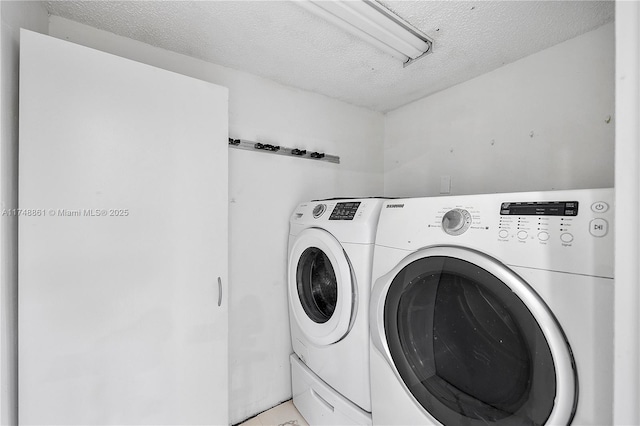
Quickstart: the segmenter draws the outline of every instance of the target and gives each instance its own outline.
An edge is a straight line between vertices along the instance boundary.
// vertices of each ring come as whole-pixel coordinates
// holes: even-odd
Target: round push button
[[[507,230],[503,229],[501,231],[500,229],[498,236],[503,239],[508,237],[509,233]]]
[[[603,213],[609,210],[609,206],[606,202],[600,201],[593,203],[591,206],[592,211],[598,213]]]
[[[608,232],[608,223],[606,220],[599,218],[590,221],[590,232],[593,236],[597,237],[601,237],[605,236]]]
[[[548,241],[549,239],[549,233],[544,231],[543,231],[538,234],[538,239],[541,241]]]
[[[517,237],[521,240],[525,240],[528,236],[528,233],[525,231],[522,230],[517,233]]]
[[[562,233],[560,237],[561,241],[565,243],[570,243],[573,241],[574,237],[572,234],[568,233]]]

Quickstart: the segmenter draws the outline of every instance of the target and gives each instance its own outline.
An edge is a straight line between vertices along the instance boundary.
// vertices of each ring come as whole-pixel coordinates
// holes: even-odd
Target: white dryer
[[[310,424],[371,424],[371,410],[369,376],[369,332],[368,315],[374,240],[380,210],[384,199],[335,199],[303,203],[296,208],[290,219],[288,282],[290,325],[294,353],[291,358],[293,397],[294,404]]]
[[[375,248],[371,302],[371,339],[372,415],[374,424],[489,425],[612,425],[613,269],[613,189],[581,190],[401,199],[386,202],[381,212]]]

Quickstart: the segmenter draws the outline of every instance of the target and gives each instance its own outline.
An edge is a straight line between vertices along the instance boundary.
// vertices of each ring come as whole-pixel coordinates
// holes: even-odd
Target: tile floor
[[[308,424],[301,415],[290,400],[263,412],[256,416],[247,420],[239,425],[237,426],[308,426]]]

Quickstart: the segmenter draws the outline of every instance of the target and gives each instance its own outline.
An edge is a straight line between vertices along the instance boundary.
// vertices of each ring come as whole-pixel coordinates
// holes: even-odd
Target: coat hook
[[[229,136],[228,141],[229,147],[266,153],[290,156],[294,156],[298,158],[313,159],[317,161],[323,161],[340,164],[340,157],[334,155],[326,154],[322,152],[312,152],[308,153],[307,150],[303,150],[295,148],[290,148],[282,146],[240,139],[234,139]]]

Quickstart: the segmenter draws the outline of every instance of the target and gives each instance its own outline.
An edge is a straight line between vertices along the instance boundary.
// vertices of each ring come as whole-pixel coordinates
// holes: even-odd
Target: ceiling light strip
[[[352,16],[356,16],[361,19],[364,25],[369,25],[371,29],[367,32],[395,49],[403,52],[407,52],[407,56],[414,58],[418,57],[428,50],[429,45],[426,41],[420,38],[413,33],[408,31],[395,20],[390,19],[392,15],[382,12],[389,11],[375,1],[351,1],[337,3],[349,9]]]
[[[357,37],[362,39],[377,48],[384,51],[389,54],[404,62],[408,60],[408,56],[392,48],[359,28],[328,11],[323,7],[316,6],[315,2],[303,0],[297,3],[298,4],[318,16],[328,21],[334,25],[352,34]]]
[[[418,39],[431,45],[432,41],[425,33],[413,26],[377,1],[375,0],[364,0],[361,2],[368,6],[374,8],[379,13],[383,15],[388,19],[405,30],[407,32],[418,38]]]
[[[343,1],[333,0],[327,1],[303,0],[296,3],[324,19],[345,30],[406,63],[416,59],[431,51],[433,42],[424,34],[397,16],[380,4],[372,0],[355,0]]]

